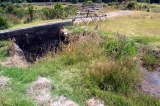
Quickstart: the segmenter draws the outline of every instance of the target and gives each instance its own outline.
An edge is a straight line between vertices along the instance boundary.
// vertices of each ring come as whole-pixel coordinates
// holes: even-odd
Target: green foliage
[[[160,62],[160,58],[159,60],[158,55],[155,51],[154,53],[153,50],[148,47],[147,49],[146,47],[146,51],[142,51],[145,52],[143,56],[142,55],[143,66],[144,66],[149,70],[154,70],[154,68],[156,68]]]
[[[46,19],[50,19],[59,18],[63,18],[65,15],[64,7],[63,7],[62,3],[58,2],[59,3],[54,4],[54,8],[49,8],[51,9],[44,8],[42,9],[42,13],[45,15]]]
[[[8,48],[9,42],[5,41],[1,41],[0,44],[0,59],[5,59],[7,57],[8,53],[7,50],[8,52]]]
[[[15,8],[13,4],[9,4],[6,8],[6,13],[13,13]]]
[[[91,0],[95,3],[101,3],[103,1],[101,0]]]
[[[80,28],[76,27],[76,29],[75,27],[72,33],[73,34],[82,34],[82,33],[84,30],[84,28]]]
[[[5,12],[0,6],[0,15],[4,13]]]
[[[34,16],[34,6],[31,5],[30,7],[29,5],[27,10],[30,17],[30,21],[32,21]]]
[[[88,0],[84,2],[84,4],[89,5],[93,4],[95,3],[91,0]]]
[[[27,11],[25,9],[19,8],[21,9],[16,8],[14,11],[14,14],[21,19],[22,18],[26,16],[27,15]]]
[[[54,4],[54,10],[55,18],[63,18],[64,16],[64,8],[61,2],[56,2],[58,3]]]
[[[136,63],[130,58],[126,57],[121,59],[117,61],[116,62],[111,60],[107,61],[98,62],[91,67],[89,73],[89,77],[93,84],[95,83],[100,89],[105,90],[109,90],[121,93],[127,94],[127,92],[128,92],[135,87],[136,87],[140,79],[140,74],[136,69]]]
[[[47,19],[53,19],[55,16],[53,8],[50,9],[44,8],[43,7],[42,11],[46,18]]]
[[[78,3],[78,0],[72,0],[73,5],[74,4]]]
[[[1,94],[0,98],[0,102],[1,106],[34,106],[31,100],[30,100],[25,96],[19,93],[11,91],[1,90],[0,88],[0,96]]]
[[[67,6],[67,8],[66,6],[64,10],[66,15],[66,16],[71,15],[72,15],[72,16],[76,14],[77,8],[74,6]]]
[[[118,35],[118,37],[117,35],[114,39],[110,40],[106,41],[108,42],[103,43],[104,46],[106,50],[107,55],[114,57],[115,59],[119,59],[120,57],[127,56],[135,56],[137,52],[137,47],[134,42],[134,41],[130,39],[125,36]]]
[[[149,36],[145,35],[147,36],[136,36],[130,37],[136,42],[142,44],[150,44],[151,43],[160,42],[160,37],[158,36]]]
[[[136,9],[136,8],[138,4],[135,2],[129,2],[128,4],[127,2],[126,9],[132,10]]]
[[[7,19],[3,16],[0,16],[0,30],[7,29],[9,26]]]
[[[0,6],[3,10],[4,9],[11,3],[6,2],[2,2],[1,4],[0,2]]]
[[[110,6],[114,6],[118,5],[118,2],[108,2],[107,5]]]

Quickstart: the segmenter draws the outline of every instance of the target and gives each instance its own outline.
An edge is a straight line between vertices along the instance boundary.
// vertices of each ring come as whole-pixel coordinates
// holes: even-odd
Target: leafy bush
[[[0,14],[3,14],[4,12],[4,11],[0,6]]]
[[[34,6],[31,5],[30,7],[29,5],[27,10],[30,17],[30,21],[34,20],[33,19],[34,11]]]
[[[43,7],[42,12],[45,16],[46,18],[47,19],[53,19],[55,16],[53,8],[50,9],[44,8]]]
[[[0,59],[5,59],[7,57],[8,53],[7,54],[9,43],[10,42],[5,41],[1,41],[0,44]]]
[[[110,2],[109,1],[108,6],[114,6],[118,5],[118,2]]]
[[[55,18],[63,18],[64,16],[64,8],[62,4],[62,3],[59,2],[54,5],[54,10]]]
[[[119,35],[119,33],[117,37],[116,35],[115,38],[111,40],[106,41],[108,42],[103,43],[104,48],[105,47],[107,55],[112,56],[116,59],[119,59],[120,57],[127,56],[133,56],[135,55],[137,51],[137,47],[134,42],[134,41],[130,39],[125,36]]]
[[[13,13],[15,8],[13,4],[9,4],[6,8],[6,13]]]
[[[93,4],[95,3],[91,1],[93,0],[88,0],[85,2],[83,3],[89,5]]]
[[[43,14],[45,15],[46,19],[60,18],[63,18],[65,15],[64,7],[63,7],[62,3],[58,3],[60,2],[56,3],[54,6],[54,10],[53,8],[49,9],[46,8],[42,9]]]
[[[76,13],[77,10],[75,6],[67,6],[67,8],[66,6],[64,10],[66,14],[66,16],[71,15],[77,14]]]
[[[72,0],[73,5],[74,4],[78,3],[78,0]]]
[[[6,18],[2,16],[0,16],[0,30],[5,29],[7,29],[9,26],[8,22]]]
[[[137,3],[135,2],[130,2],[126,5],[126,9],[132,10],[136,9],[137,5]]]
[[[27,15],[27,11],[25,9],[19,8],[21,9],[16,8],[14,11],[14,13],[17,17],[22,18],[26,16]]]
[[[3,10],[4,9],[11,3],[6,2],[2,2],[1,4],[0,2],[0,6]]]

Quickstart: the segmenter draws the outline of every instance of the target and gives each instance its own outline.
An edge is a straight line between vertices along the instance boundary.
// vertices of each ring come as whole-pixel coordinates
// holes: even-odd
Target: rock
[[[153,52],[157,55],[157,58],[160,58],[160,49],[156,48],[154,50],[153,48]]]
[[[32,99],[36,101],[36,106],[41,106],[39,105],[46,106],[79,106],[76,103],[70,100],[63,96],[58,96],[55,98],[54,99],[51,95],[51,84],[52,84],[51,80],[48,79],[43,77],[39,77],[37,81],[33,82],[29,87],[27,91],[27,95],[29,95]]]
[[[105,102],[101,100],[96,98],[92,98],[90,99],[86,102],[87,104],[87,106],[105,106],[104,103]]]
[[[12,66],[21,67],[25,67],[29,66],[28,62],[26,60],[23,52],[15,42],[16,41],[13,37],[13,39],[10,39],[10,44],[8,50],[9,56],[11,57],[9,57],[4,61],[2,62],[1,60],[0,63],[1,64],[5,66]]]
[[[70,100],[63,96],[59,96],[61,97],[57,97],[58,99],[52,103],[51,104],[50,106],[77,106],[79,105],[74,102]]]
[[[5,89],[3,88],[7,88],[7,83],[8,85],[9,78],[8,78],[4,76],[0,76],[0,88]]]
[[[4,65],[2,66],[7,66],[12,67],[10,66],[20,67],[24,68],[29,66],[29,63],[24,59],[25,58],[20,56],[16,54],[12,56],[7,58],[5,61],[0,61],[0,64]]]
[[[39,77],[37,81],[33,82],[30,86],[27,91],[27,95],[28,95],[34,100],[35,100],[37,105],[39,105],[43,104],[43,106],[47,106],[50,102],[51,104],[52,99],[51,94],[51,81],[46,78],[40,77]]]

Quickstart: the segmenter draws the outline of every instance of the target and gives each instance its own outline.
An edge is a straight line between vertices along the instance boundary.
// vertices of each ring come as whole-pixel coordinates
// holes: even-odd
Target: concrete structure
[[[24,53],[26,58],[30,61],[35,60],[37,56],[39,56],[38,57],[43,55],[48,51],[54,50],[56,52],[59,47],[59,43],[65,39],[65,36],[60,33],[60,30],[62,26],[72,25],[72,21],[68,21],[64,22],[57,22],[45,24],[43,24],[35,26],[22,28],[19,29],[7,30],[0,31],[0,40],[8,40],[10,38],[15,38],[16,40],[16,44],[22,49]]]

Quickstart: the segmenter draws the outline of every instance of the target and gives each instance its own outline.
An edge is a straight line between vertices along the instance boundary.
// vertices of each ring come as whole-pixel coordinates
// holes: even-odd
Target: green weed
[[[8,48],[9,42],[5,41],[1,41],[0,44],[0,59],[3,60],[7,57],[8,53]]]
[[[97,62],[99,63],[93,64],[93,65],[89,70],[89,75],[88,73],[90,80],[94,83],[99,86],[100,89],[105,90],[110,90],[116,92],[121,92],[125,94],[132,88],[136,86],[136,85],[139,81],[140,75],[139,71],[136,70],[136,65],[134,61],[129,58],[121,58],[121,59],[115,62],[115,61],[110,60],[102,62]]]
[[[151,43],[160,42],[160,37],[156,36],[132,36],[134,37],[130,37],[136,42],[142,44],[147,44]]]
[[[102,45],[105,47],[106,51],[106,54],[115,58],[115,59],[119,59],[120,57],[127,56],[135,56],[137,52],[137,47],[133,40],[130,39],[125,36],[117,35],[119,36],[112,37],[114,38],[110,40],[110,38],[106,43],[105,41]]]

